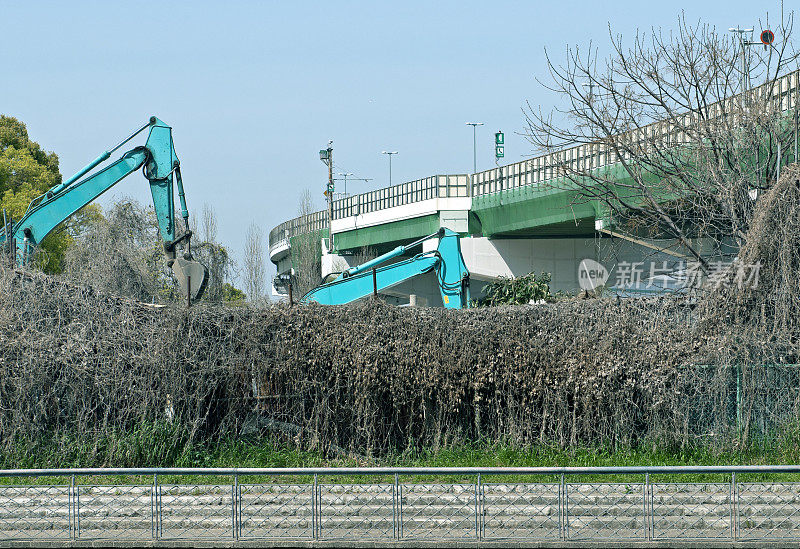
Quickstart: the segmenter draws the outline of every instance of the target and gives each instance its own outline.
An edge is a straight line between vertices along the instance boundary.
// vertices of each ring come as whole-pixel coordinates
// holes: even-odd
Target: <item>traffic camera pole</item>
[[[328,247],[329,251],[333,250],[332,214],[333,210],[333,202],[334,184],[332,168],[333,168],[332,153],[332,141],[329,141],[327,149],[319,150],[320,160],[327,164],[328,168],[329,176],[327,187],[325,194],[328,204],[329,239],[329,243]]]
[[[328,163],[329,179],[328,184],[329,194],[328,198],[329,210],[328,214],[329,220],[329,252],[333,251],[332,212],[333,214],[333,191],[334,187],[332,167],[333,167],[332,154],[332,144],[329,143],[328,152]]]

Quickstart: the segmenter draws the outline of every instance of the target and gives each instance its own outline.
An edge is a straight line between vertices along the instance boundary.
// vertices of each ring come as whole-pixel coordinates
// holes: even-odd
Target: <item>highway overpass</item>
[[[330,214],[324,211],[289,220],[273,228],[269,235],[270,258],[281,275],[292,270],[292,246],[299,234],[312,232],[322,243],[322,276],[343,270],[353,264],[446,227],[461,234],[462,251],[473,282],[473,295],[480,292],[481,282],[544,271],[552,274],[551,290],[579,291],[578,266],[583,259],[593,259],[607,267],[611,282],[619,276],[618,268],[647,259],[649,264],[668,265],[670,269],[681,269],[689,259],[672,241],[655,241],[617,231],[609,211],[598,201],[585,199],[564,173],[592,170],[623,185],[630,177],[615,154],[599,143],[588,143],[473,174],[450,174],[436,175],[334,200]],[[433,278],[395,286],[387,295],[399,303],[406,302],[412,293],[433,306],[440,302]],[[799,72],[794,72],[780,78],[774,94],[784,112],[797,104]],[[646,142],[668,136],[675,126],[669,121],[660,121],[632,132],[632,139]],[[734,251],[720,260],[730,261]],[[276,287],[275,293],[282,296],[283,290]]]

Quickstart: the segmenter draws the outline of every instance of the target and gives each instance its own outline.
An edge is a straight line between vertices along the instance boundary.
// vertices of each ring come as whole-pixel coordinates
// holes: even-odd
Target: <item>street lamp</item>
[[[392,155],[394,155],[398,154],[398,151],[382,151],[382,154],[385,154],[389,156],[389,186],[393,185],[392,184]]]
[[[741,47],[742,63],[741,72],[742,70],[742,98],[744,101],[744,92],[748,90],[750,86],[749,73],[749,61],[746,46],[750,46],[762,43],[760,42],[754,42],[752,39],[753,28],[747,28],[743,29],[738,26],[735,28],[729,28],[728,31],[738,38]]]
[[[476,164],[476,126],[481,126],[485,123],[477,122],[467,122],[466,125],[471,125],[473,128],[473,173],[477,173]]]

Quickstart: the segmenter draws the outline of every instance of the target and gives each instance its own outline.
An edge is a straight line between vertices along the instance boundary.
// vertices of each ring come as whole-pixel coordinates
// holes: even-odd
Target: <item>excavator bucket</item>
[[[196,261],[184,259],[179,257],[174,260],[171,266],[173,273],[177,280],[183,297],[194,301],[200,298],[205,290],[208,279],[208,270],[204,265]]]

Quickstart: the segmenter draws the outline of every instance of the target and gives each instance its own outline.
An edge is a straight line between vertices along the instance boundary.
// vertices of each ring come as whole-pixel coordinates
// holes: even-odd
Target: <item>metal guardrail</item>
[[[429,177],[376,190],[333,201],[333,219],[335,220],[437,198],[464,197],[469,196],[469,175],[436,175]]]
[[[304,234],[310,232],[323,230],[328,228],[328,220],[326,211],[319,211],[285,221],[272,229],[269,234],[269,248],[271,252],[279,244],[284,244],[288,245],[289,239],[300,234]]]
[[[800,465],[769,466],[454,468],[138,468],[7,470],[0,472],[0,541],[153,540],[193,540],[232,541],[251,539],[305,540],[416,541],[552,540],[565,542],[623,540],[650,542],[698,540],[800,541],[800,482],[757,481],[742,482],[741,474],[800,474]],[[670,476],[687,474],[724,475],[721,479],[696,482],[665,482]],[[97,478],[121,476],[131,480],[151,479],[137,484],[97,484]],[[606,483],[586,476],[615,475]],[[21,478],[36,479],[37,483],[20,483]],[[41,483],[51,477],[57,482]]]
[[[469,188],[469,175],[436,175],[425,178],[363,193],[340,198],[333,201],[333,219],[339,219],[437,198],[468,197]],[[291,219],[273,228],[269,235],[269,244],[271,249],[297,235],[328,228],[327,211],[320,211],[307,215]]]

